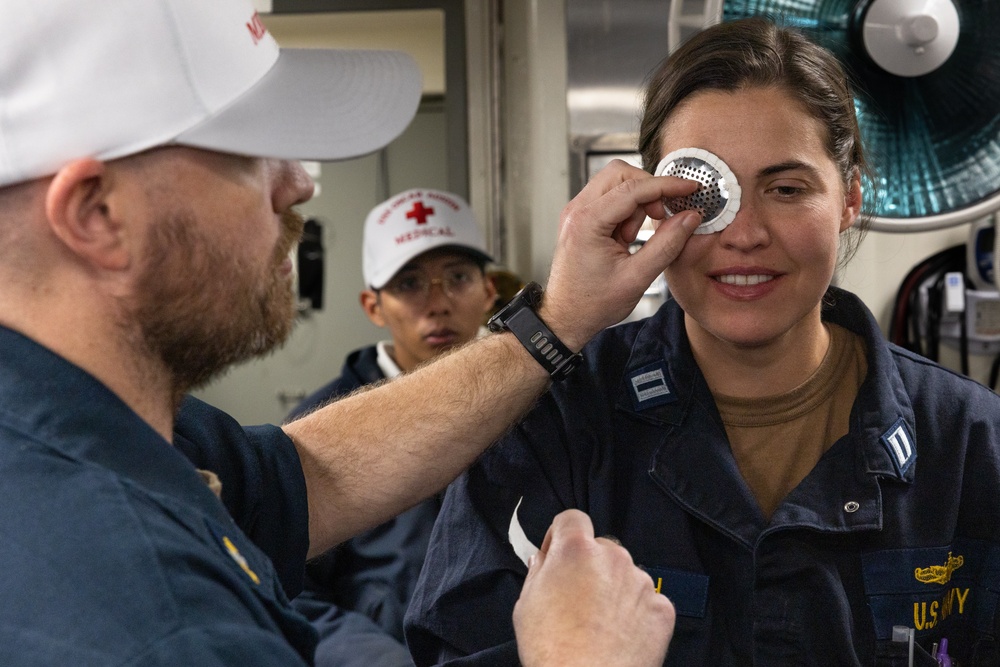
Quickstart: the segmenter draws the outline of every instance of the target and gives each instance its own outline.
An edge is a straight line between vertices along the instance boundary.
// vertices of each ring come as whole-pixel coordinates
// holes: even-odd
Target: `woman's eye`
[[[772,191],[776,194],[783,197],[791,197],[802,193],[804,189],[800,187],[788,185],[780,185],[772,188]]]

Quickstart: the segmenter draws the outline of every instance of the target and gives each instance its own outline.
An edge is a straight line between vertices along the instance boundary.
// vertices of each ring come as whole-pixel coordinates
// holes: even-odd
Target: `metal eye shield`
[[[703,220],[693,234],[707,234],[721,231],[733,221],[740,207],[741,189],[734,174],[722,159],[706,150],[695,148],[683,148],[670,153],[661,160],[654,172],[655,176],[672,176],[696,181],[701,185],[694,193],[681,197],[665,198],[664,203],[670,215],[686,210],[697,210],[702,216]]]

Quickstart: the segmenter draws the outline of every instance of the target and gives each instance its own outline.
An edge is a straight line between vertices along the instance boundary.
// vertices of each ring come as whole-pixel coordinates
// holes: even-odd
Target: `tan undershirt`
[[[783,394],[750,398],[715,395],[715,399],[729,438],[732,451],[740,471],[756,498],[764,515],[769,518],[788,493],[802,481],[832,444],[849,431],[850,411],[867,371],[865,348],[860,337],[839,326],[827,323],[831,336],[830,346],[815,373],[799,386]]]

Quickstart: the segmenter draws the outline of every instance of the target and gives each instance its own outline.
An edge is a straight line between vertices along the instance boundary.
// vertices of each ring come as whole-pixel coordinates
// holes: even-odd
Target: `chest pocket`
[[[654,586],[657,592],[667,596],[673,602],[677,615],[697,618],[705,618],[708,594],[709,576],[668,568],[646,567],[646,572],[652,577]]]
[[[901,549],[872,552],[862,556],[863,582],[869,608],[872,614],[878,649],[878,665],[905,665],[908,658],[908,643],[892,641],[894,626],[915,629],[915,664],[937,664],[930,656],[933,645],[947,637],[950,657],[964,665],[996,665],[997,610],[1000,597],[1000,546],[982,541],[958,540],[951,545],[931,548]]]

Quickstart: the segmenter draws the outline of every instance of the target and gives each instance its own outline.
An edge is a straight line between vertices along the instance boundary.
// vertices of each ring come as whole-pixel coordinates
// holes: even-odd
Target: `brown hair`
[[[780,26],[760,16],[717,24],[696,34],[662,62],[649,78],[640,128],[639,146],[644,168],[651,173],[661,158],[662,132],[668,118],[688,96],[701,90],[735,91],[755,87],[780,87],[800,101],[804,108],[827,128],[826,150],[838,168],[846,187],[857,173],[869,187],[875,181],[865,155],[855,110],[853,94],[845,72],[833,54],[808,39],[796,30]],[[869,215],[863,214],[856,225],[858,234],[849,237],[844,260],[852,255],[869,223]]]

